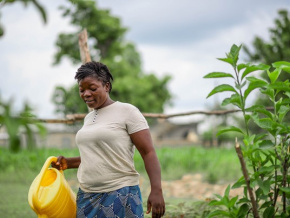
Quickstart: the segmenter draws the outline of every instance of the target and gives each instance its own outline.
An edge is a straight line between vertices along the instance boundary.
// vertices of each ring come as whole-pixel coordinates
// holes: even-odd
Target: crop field
[[[0,217],[4,217],[14,218],[12,217],[32,218],[36,216],[29,206],[27,199],[28,190],[33,180],[39,172],[43,165],[47,157],[61,155],[69,157],[78,156],[78,149],[49,149],[23,150],[18,153],[11,153],[6,149],[0,148]],[[155,148],[159,158],[162,170],[162,180],[168,182],[181,179],[185,175],[192,175],[197,174],[202,175],[203,182],[211,184],[224,184],[232,181],[240,177],[241,173],[238,159],[236,156],[234,149],[214,148],[205,148],[196,146],[177,147],[169,147]],[[184,198],[174,197],[165,197],[167,208],[165,217],[204,217],[211,210],[206,201],[201,201],[194,198]],[[143,162],[138,152],[135,153],[135,166],[143,179],[141,186],[144,204],[144,209],[146,201],[149,184]],[[65,176],[74,191],[78,188],[76,177],[77,170],[65,170]]]

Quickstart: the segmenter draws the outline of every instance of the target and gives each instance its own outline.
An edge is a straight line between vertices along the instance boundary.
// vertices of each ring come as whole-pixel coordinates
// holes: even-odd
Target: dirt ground
[[[221,185],[217,184],[211,184],[207,183],[202,180],[202,174],[195,174],[193,175],[184,175],[180,180],[168,181],[162,181],[162,186],[165,198],[189,198],[199,200],[207,200],[215,198],[214,194],[218,194],[223,196],[228,184]],[[243,195],[243,188],[238,189],[234,189],[230,191],[230,196]],[[141,188],[142,188],[142,184],[147,182],[141,178],[140,181]],[[148,194],[150,190],[150,186],[147,186],[146,190],[143,190]]]
[[[224,195],[224,192],[228,185],[229,184],[211,184],[207,183],[202,180],[202,174],[195,174],[193,175],[184,175],[180,180],[166,181],[162,181],[162,187],[165,198],[183,198],[181,199],[187,198],[199,200],[205,200],[207,201],[211,199],[215,198],[214,194],[218,194],[222,196]],[[140,187],[143,193],[148,196],[150,191],[149,181],[141,176],[140,181]],[[244,190],[240,188],[238,189],[234,189],[230,191],[230,196],[242,195]],[[68,182],[73,189],[77,190],[78,186],[78,182],[75,180],[69,180]]]

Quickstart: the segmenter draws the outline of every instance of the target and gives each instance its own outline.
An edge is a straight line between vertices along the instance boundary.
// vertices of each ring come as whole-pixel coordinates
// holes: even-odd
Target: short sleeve
[[[149,129],[148,123],[147,122],[145,118],[139,110],[139,109],[133,106],[129,111],[127,115],[127,118],[126,125],[128,133],[131,134],[145,129]]]

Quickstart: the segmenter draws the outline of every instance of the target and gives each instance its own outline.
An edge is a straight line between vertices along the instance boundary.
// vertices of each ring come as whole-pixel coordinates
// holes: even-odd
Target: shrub
[[[288,177],[290,144],[289,125],[285,121],[285,117],[290,109],[290,83],[288,80],[281,82],[276,80],[281,73],[290,73],[290,62],[276,62],[272,64],[273,70],[270,72],[270,66],[263,64],[253,65],[249,63],[242,63],[238,64],[240,46],[233,45],[230,51],[225,58],[218,59],[231,65],[234,73],[214,72],[208,74],[203,78],[228,78],[232,79],[234,86],[231,84],[224,84],[216,86],[208,95],[208,97],[223,92],[229,92],[233,94],[229,97],[224,99],[222,105],[233,105],[237,107],[242,111],[245,128],[241,128],[236,126],[231,126],[219,131],[218,135],[228,132],[234,132],[242,137],[241,147],[239,142],[236,143],[236,149],[242,165],[243,176],[232,187],[228,186],[224,196],[217,196],[217,200],[213,200],[210,205],[220,206],[220,209],[210,213],[209,217],[217,216],[228,217],[244,217],[252,211],[254,217],[275,217],[290,217],[290,210],[289,201],[290,197],[289,176]],[[249,94],[257,90],[272,102],[272,110],[268,110],[264,105],[255,104],[251,106],[247,106]],[[229,198],[230,189],[236,188],[244,186],[244,196]],[[268,76],[268,81],[257,77],[249,75],[258,71],[266,71]],[[251,133],[249,126],[251,121],[260,129],[259,134]]]

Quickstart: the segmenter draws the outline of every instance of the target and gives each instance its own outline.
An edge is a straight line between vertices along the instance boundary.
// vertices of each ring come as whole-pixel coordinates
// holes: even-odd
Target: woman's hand
[[[81,158],[80,157],[76,157],[66,158],[63,156],[58,156],[56,162],[52,162],[51,164],[52,166],[53,167],[59,170],[64,170],[74,168],[78,168],[81,162]]]
[[[68,167],[67,159],[63,156],[58,156],[57,158],[57,162],[52,162],[51,165],[52,167],[57,169],[60,170],[66,170]]]
[[[165,204],[162,192],[162,190],[158,192],[152,191],[151,192],[148,198],[147,203],[147,209],[146,214],[149,214],[151,211],[152,208],[152,218],[159,218],[163,216],[165,212]]]

